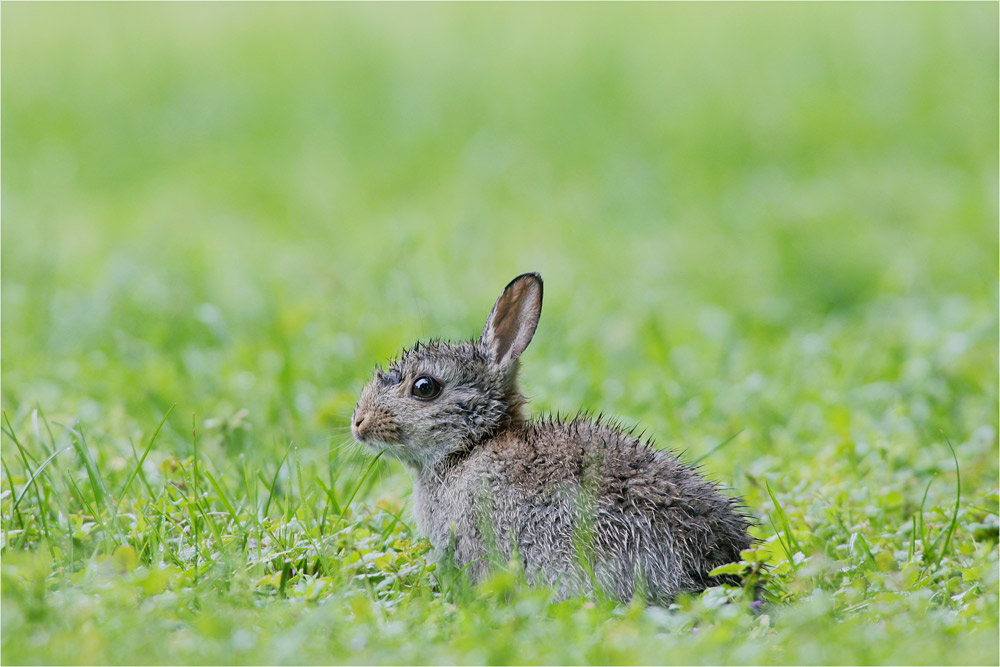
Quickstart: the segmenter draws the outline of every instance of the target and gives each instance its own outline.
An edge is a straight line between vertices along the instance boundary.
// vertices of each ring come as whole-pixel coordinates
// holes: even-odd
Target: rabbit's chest
[[[414,516],[419,530],[431,540],[432,544],[438,546],[440,539],[447,536],[453,525],[457,524],[470,508],[467,495],[441,485],[417,480],[414,486],[413,500],[414,504]]]
[[[557,551],[564,551],[562,543],[570,544],[573,520],[573,508],[578,506],[578,485],[562,483],[543,490],[527,488],[511,478],[510,468],[497,467],[495,457],[470,457],[464,465],[447,473],[417,479],[413,488],[414,517],[421,533],[429,539],[439,559],[449,554],[460,568],[475,562],[499,558],[502,562],[509,558],[515,543],[526,566],[549,560],[551,555],[538,552],[544,547],[550,551],[559,543]],[[474,579],[477,575],[478,563],[471,567]]]
[[[435,547],[442,548],[452,539],[467,541],[479,532],[477,528],[485,509],[487,494],[485,490],[486,485],[481,477],[471,480],[460,477],[456,479],[451,476],[442,480],[418,479],[415,484],[413,496],[414,506],[414,515],[419,530],[427,536]]]

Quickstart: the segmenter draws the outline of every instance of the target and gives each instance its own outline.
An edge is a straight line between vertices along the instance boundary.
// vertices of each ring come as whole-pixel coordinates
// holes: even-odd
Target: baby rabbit
[[[352,433],[358,441],[401,460],[414,474],[414,512],[418,528],[428,537],[438,558],[451,558],[477,581],[488,575],[491,563],[506,563],[516,551],[530,580],[556,587],[560,599],[591,592],[595,586],[625,604],[638,594],[650,603],[666,605],[680,592],[696,592],[721,582],[707,574],[716,567],[739,559],[741,550],[750,547],[749,518],[740,502],[723,494],[692,467],[604,421],[580,416],[568,421],[550,417],[527,419],[522,408],[526,402],[517,385],[518,359],[533,337],[541,312],[543,285],[538,273],[526,273],[510,282],[496,301],[478,340],[458,343],[434,342],[414,345],[384,371],[377,367],[374,379],[363,389],[352,417]]]

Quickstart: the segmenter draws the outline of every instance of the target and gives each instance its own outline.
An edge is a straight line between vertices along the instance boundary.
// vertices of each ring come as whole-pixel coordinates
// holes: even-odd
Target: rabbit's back
[[[509,559],[515,547],[529,577],[558,586],[565,597],[591,590],[594,578],[604,591],[622,601],[630,600],[641,585],[651,601],[666,603],[682,590],[696,591],[714,583],[707,574],[713,567],[739,559],[739,551],[749,546],[748,519],[737,502],[723,495],[716,486],[671,454],[653,448],[608,423],[583,419],[563,421],[548,418],[516,425],[462,453],[457,453],[419,476],[414,494],[417,522],[439,552],[449,551],[458,567],[467,567],[475,580],[485,575],[491,561]]]

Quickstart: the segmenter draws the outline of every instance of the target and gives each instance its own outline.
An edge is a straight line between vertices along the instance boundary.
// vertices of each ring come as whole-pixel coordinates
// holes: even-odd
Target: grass
[[[4,3],[2,7],[2,440],[2,663],[998,663],[997,8],[995,4],[703,5],[119,5]],[[556,604],[506,570],[476,589],[434,566],[409,514],[409,480],[397,463],[372,459],[349,442],[347,418],[372,366],[418,338],[473,336],[502,285],[526,269],[545,276],[547,304],[521,373],[535,412],[603,411],[639,425],[742,495],[758,520],[759,547],[729,569],[762,579],[772,600],[756,615],[738,589],[715,588],[666,610],[579,599]]]

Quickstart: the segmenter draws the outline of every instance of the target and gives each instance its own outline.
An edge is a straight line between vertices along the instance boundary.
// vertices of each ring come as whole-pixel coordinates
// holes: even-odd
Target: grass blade
[[[935,566],[940,564],[950,545],[951,538],[956,528],[961,496],[961,482],[958,459],[954,448],[949,439],[945,437],[946,442],[951,452],[955,466],[956,478],[956,497],[955,504],[951,520],[946,528],[935,540],[931,547],[931,553],[936,554]],[[943,537],[944,543],[938,553],[937,546]]]
[[[376,455],[368,466],[365,472],[359,480],[343,507],[343,511],[338,518],[342,519],[346,510],[350,508],[352,502],[366,479],[370,474],[386,450],[382,450]]]
[[[333,488],[328,488],[317,475],[314,479],[324,492],[333,508],[334,512],[339,516],[343,513],[340,504],[337,502]]]
[[[717,451],[721,449],[743,433],[745,429],[742,429],[716,445],[692,462],[692,466],[696,466],[701,462]]]
[[[34,483],[36,479],[44,470],[56,457],[59,454],[72,448],[71,444],[56,451],[49,456],[32,474],[26,485],[14,502],[14,508],[15,510],[27,492],[29,487]]]
[[[116,503],[116,511],[122,501],[146,459],[162,427],[174,408],[173,404],[166,412],[164,416],[152,435],[144,451],[119,495],[118,501]]]
[[[13,476],[5,460],[0,456],[0,462],[6,472],[11,488],[12,495],[17,493],[14,484]],[[26,530],[23,517],[18,509],[16,504],[14,504],[12,511],[18,518],[22,531]],[[6,532],[6,524],[4,527]]]
[[[291,449],[287,447],[285,454],[278,466],[270,485],[268,487],[266,480],[258,473],[259,478],[264,482],[265,486],[268,490],[269,494],[262,513],[264,517],[267,517],[271,502],[274,496],[274,488],[276,487],[279,474],[282,467],[288,459]]]
[[[204,474],[218,495],[220,501],[235,522],[238,522],[237,514],[233,506],[223,492],[217,481],[211,473],[205,469]]]
[[[46,516],[48,512],[46,507],[42,500],[41,495],[37,487],[33,484],[37,474],[43,470],[45,466],[41,466],[33,472],[28,461],[30,455],[20,443],[9,420],[8,416],[4,412],[3,417],[7,428],[6,433],[14,443],[20,454],[26,470],[29,475],[29,480],[21,494],[17,498],[14,503],[15,507],[20,501],[26,491],[30,488],[34,488],[38,508],[39,516],[41,520],[44,533],[47,537],[49,533]],[[13,479],[11,481],[13,490]],[[31,457],[34,462],[35,457]]]
[[[95,501],[107,505],[107,494],[106,487],[97,469],[96,462],[93,458],[86,444],[85,438],[81,429],[77,430],[68,425],[58,424],[65,428],[71,434],[76,437],[72,439],[72,443],[85,467],[94,497]]]
[[[788,545],[791,550],[787,554],[791,563],[793,554],[802,550],[791,531],[790,524],[786,514],[771,489],[768,482],[765,479],[765,487],[775,507],[775,513],[777,516],[787,540]]]

